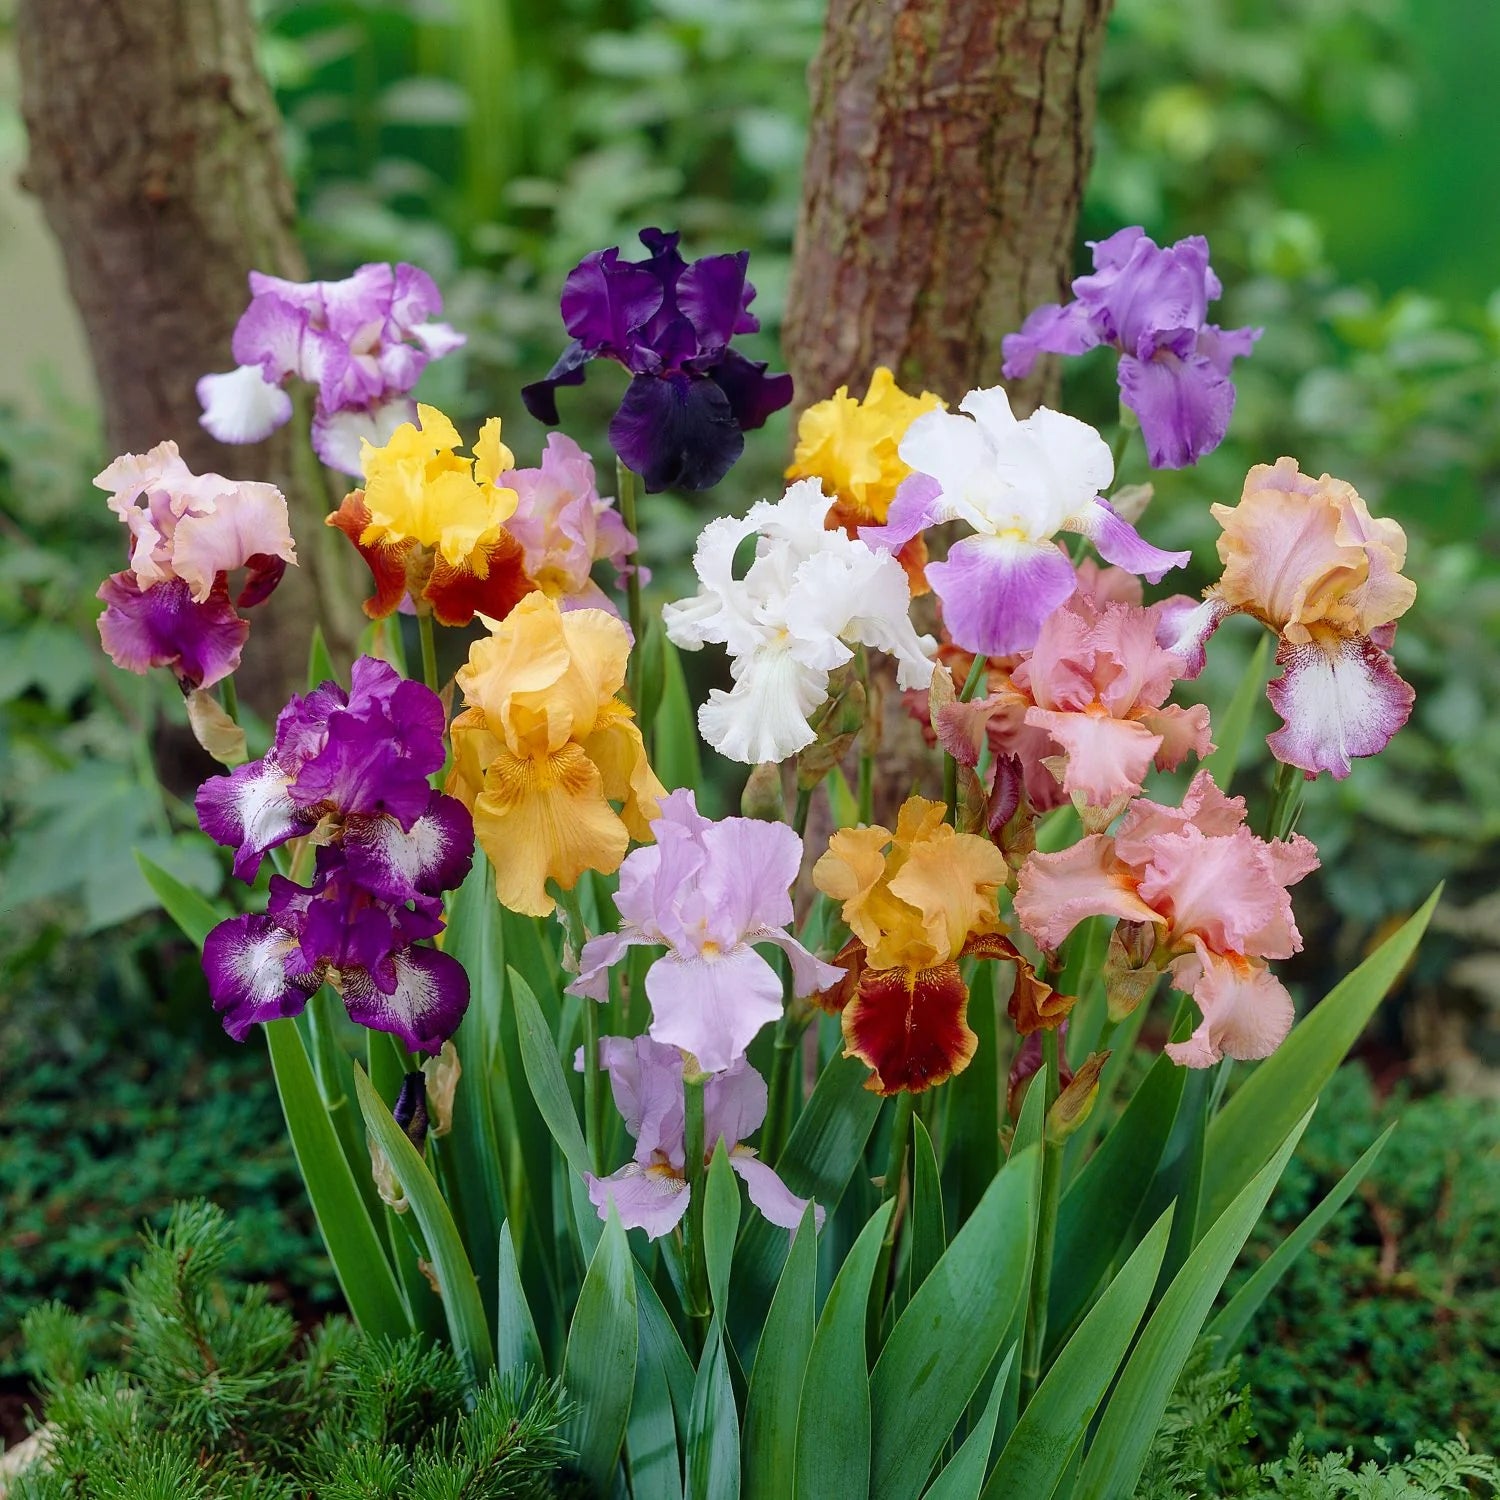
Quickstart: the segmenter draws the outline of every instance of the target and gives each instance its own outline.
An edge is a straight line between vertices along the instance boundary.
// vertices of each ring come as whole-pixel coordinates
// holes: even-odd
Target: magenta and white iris
[[[953,544],[945,561],[927,564],[926,575],[941,603],[947,632],[954,643],[976,654],[1005,655],[1033,648],[1043,621],[1075,591],[1075,568],[1054,540],[1063,531],[1085,535],[1105,560],[1157,582],[1167,570],[1189,561],[1189,552],[1165,552],[1145,542],[1099,493],[1111,484],[1115,468],[1109,448],[1095,428],[1045,407],[1018,421],[1001,387],[969,391],[956,414],[936,409],[916,418],[899,447],[900,458],[914,471],[899,488],[884,527],[861,527],[860,536],[871,545],[897,550],[926,528],[942,522],[962,521],[974,532]]]
[[[607,1177],[586,1176],[590,1199],[604,1219],[612,1205],[626,1229],[641,1228],[653,1240],[671,1232],[683,1218],[691,1198],[686,1173],[683,1053],[648,1038],[606,1037],[600,1040],[600,1065],[609,1072],[614,1101],[636,1143],[632,1161]],[[708,1080],[704,1090],[705,1162],[709,1161],[722,1138],[733,1170],[745,1183],[752,1203],[772,1223],[791,1230],[799,1227],[810,1201],[794,1195],[774,1170],[742,1142],[764,1122],[768,1096],[764,1079],[742,1057],[729,1069]],[[814,1204],[815,1225],[821,1230],[826,1211]],[[584,1066],[581,1049],[575,1066]]]
[[[251,302],[235,328],[232,344],[237,370],[201,377],[196,389],[203,412],[199,422],[219,441],[234,444],[259,442],[291,418],[293,401],[284,387],[294,376],[317,386],[311,442],[324,464],[358,478],[362,439],[382,446],[401,423],[416,421],[416,410],[409,394],[429,361],[461,347],[467,340],[444,322],[433,321],[442,309],[442,298],[430,276],[410,264],[368,263],[343,280],[300,283],[251,271]]]
[[[296,557],[284,495],[272,484],[236,481],[215,473],[195,475],[181,458],[176,443],[164,442],[143,455],[121,455],[93,480],[96,486],[111,492],[108,505],[130,531],[129,567],[107,578],[96,594],[107,606],[97,622],[104,649],[118,667],[143,674],[153,667],[169,667],[185,688],[211,687],[236,670],[250,626],[236,611],[267,599]],[[244,568],[247,579],[234,599],[228,591],[229,574]]]
[[[635,849],[622,864],[616,904],[624,923],[619,931],[591,937],[582,950],[579,976],[569,991],[601,1002],[608,998],[608,971],[633,945],[665,945],[669,951],[646,970],[645,989],[652,1008],[651,1038],[692,1054],[703,1071],[718,1074],[736,1065],[757,1033],[782,1013],[782,980],[755,945],[769,943],[783,950],[790,962],[795,996],[808,996],[837,983],[843,972],[817,959],[784,929],[794,919],[790,888],[797,878],[803,854],[801,839],[788,827],[739,816],[712,822],[698,813],[692,790],[677,790],[662,800],[660,816],[651,823],[655,844]]]
[[[235,874],[252,882],[267,851],[296,836],[315,833],[319,845],[315,878],[310,889],[274,876],[266,914],[237,916],[215,927],[203,949],[211,996],[230,1034],[241,1040],[252,1024],[300,1012],[308,996],[327,980],[340,993],[354,1021],[396,1034],[413,1050],[433,1051],[456,1029],[468,1004],[469,983],[461,965],[449,955],[413,945],[442,931],[442,894],[461,883],[471,864],[474,839],[471,818],[462,803],[431,788],[427,778],[443,765],[443,710],[435,694],[374,658],[362,657],[355,663],[350,693],[330,682],[291,702],[278,718],[274,743],[266,756],[204,783],[196,797],[200,825],[217,843],[235,849]]]

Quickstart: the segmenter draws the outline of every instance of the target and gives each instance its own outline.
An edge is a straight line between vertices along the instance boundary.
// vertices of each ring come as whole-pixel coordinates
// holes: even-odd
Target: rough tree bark
[[[930,388],[953,402],[969,388],[999,380],[1000,341],[1038,303],[1059,298],[1070,273],[1079,205],[1090,165],[1097,67],[1110,0],[830,0],[821,49],[811,68],[811,115],[800,220],[783,340],[801,403],[818,400],[845,382],[861,391],[876,364],[889,364],[908,389]],[[1056,389],[1056,362],[1047,360],[1030,380],[1011,387],[1019,407],[1034,405]]]
[[[324,545],[329,497],[322,472],[306,448],[306,412],[262,445],[222,446],[198,425],[197,377],[232,366],[229,336],[248,299],[247,272],[253,268],[300,279],[307,268],[294,234],[295,203],[280,151],[278,114],[254,55],[254,28],[248,0],[19,0],[16,28],[29,156],[23,183],[38,196],[63,252],[70,290],[83,318],[103,402],[109,452],[142,451],[170,437],[193,469],[276,482],[288,496],[301,560],[269,603],[256,610],[241,677],[249,698],[268,711],[302,685],[310,624],[319,616],[335,642],[349,648],[356,615],[340,555]]]

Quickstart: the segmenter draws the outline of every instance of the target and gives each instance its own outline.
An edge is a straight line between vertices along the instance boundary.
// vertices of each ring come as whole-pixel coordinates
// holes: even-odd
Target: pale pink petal
[[[259,365],[244,365],[231,372],[206,375],[197,381],[196,394],[202,409],[199,422],[217,441],[229,444],[242,444],[260,442],[290,419],[293,409],[292,397],[279,386],[265,380]]]
[[[1049,733],[1061,748],[1065,759],[1061,782],[1068,796],[1078,795],[1091,807],[1104,808],[1119,798],[1137,793],[1162,744],[1162,738],[1134,720],[1111,718],[1098,713],[1071,713],[1032,708],[1026,713],[1026,723]]]
[[[1098,689],[1096,683],[1096,610],[1090,601],[1079,601],[1075,595],[1049,614],[1043,622],[1030,654],[1011,673],[1011,681],[1037,705],[1046,709],[1081,710],[1096,700]]]
[[[1015,898],[1016,915],[1023,928],[1045,949],[1055,950],[1079,922],[1092,915],[1112,915],[1124,920],[1165,925],[1163,918],[1137,895],[1130,871],[1115,856],[1113,841],[1104,835],[1091,835],[1059,853],[1032,853],[1020,870]]]
[[[1283,1042],[1294,1021],[1294,1004],[1281,982],[1262,964],[1241,957],[1219,955],[1198,944],[1196,953],[1176,960],[1172,966],[1175,987],[1192,995],[1204,1017],[1187,1042],[1166,1045],[1165,1052],[1178,1064],[1191,1067],[1208,1067],[1225,1055],[1242,1061],[1267,1057]]]
[[[1141,716],[1140,721],[1153,733],[1161,736],[1162,742],[1155,759],[1156,768],[1166,771],[1174,770],[1190,751],[1201,759],[1211,753],[1215,747],[1212,741],[1208,708],[1203,705],[1182,706],[1171,704]]]
[[[732,1151],[758,1129],[764,1121],[768,1103],[768,1090],[764,1078],[742,1057],[732,1067],[708,1080],[704,1092],[705,1151],[710,1158],[721,1137],[727,1150]]]
[[[679,1049],[654,1042],[648,1037],[629,1038],[606,1036],[599,1040],[600,1067],[608,1072],[615,1105],[636,1143],[635,1158],[644,1163],[658,1153],[680,1168],[683,1161],[684,1107],[683,1084],[683,1060]],[[584,1071],[584,1058],[581,1046],[575,1058],[575,1070]]]
[[[1243,797],[1227,797],[1219,788],[1208,771],[1200,770],[1195,776],[1180,806],[1175,808],[1141,798],[1132,803],[1115,835],[1116,853],[1125,863],[1135,867],[1144,867],[1151,859],[1155,840],[1162,835],[1179,831],[1189,823],[1208,835],[1230,835],[1246,821],[1246,805]]]
[[[1162,649],[1156,641],[1157,617],[1153,611],[1140,607],[1115,604],[1103,608],[1093,633],[1097,657],[1095,675],[1101,703],[1116,717],[1127,717],[1142,708],[1156,708],[1165,702],[1184,665],[1179,657]]]
[[[1366,636],[1339,642],[1327,651],[1317,642],[1298,647],[1283,644],[1276,658],[1284,670],[1268,687],[1270,702],[1286,724],[1267,739],[1276,759],[1303,770],[1310,778],[1325,770],[1338,780],[1350,775],[1352,759],[1379,753],[1408,719],[1416,694],[1396,672],[1391,657]]]
[[[656,1041],[677,1046],[694,1055],[703,1071],[720,1072],[732,1066],[762,1027],[776,1020],[782,1012],[782,982],[765,959],[748,946],[710,957],[692,957],[669,953],[647,970],[646,989],[654,1013],[649,1033]]]
[[[467,341],[466,335],[459,333],[448,324],[440,322],[424,322],[411,325],[407,331],[418,340],[430,358],[440,358],[464,346]]]
[[[659,1165],[646,1166],[633,1162],[602,1179],[589,1173],[586,1178],[589,1197],[602,1219],[607,1220],[609,1207],[613,1206],[625,1229],[644,1229],[649,1239],[656,1239],[675,1230],[686,1211],[690,1196],[688,1185],[680,1176]]]
[[[274,557],[296,562],[295,546],[290,530],[287,502],[279,489],[270,483],[222,481],[225,490],[217,498],[212,509],[184,515],[177,523],[171,542],[172,569],[189,584],[194,600],[207,600],[219,573],[244,567],[253,556]]]
[[[770,1223],[791,1230],[797,1229],[811,1200],[798,1197],[790,1191],[776,1172],[745,1148],[730,1155],[730,1165],[745,1183],[752,1203]],[[827,1214],[822,1207],[814,1204],[814,1220],[816,1229],[820,1232]]]
[[[734,946],[748,933],[783,927],[793,921],[793,906],[789,892],[800,871],[803,855],[802,839],[787,825],[737,816],[709,825],[700,833],[708,859],[699,893],[708,935],[722,947]]]

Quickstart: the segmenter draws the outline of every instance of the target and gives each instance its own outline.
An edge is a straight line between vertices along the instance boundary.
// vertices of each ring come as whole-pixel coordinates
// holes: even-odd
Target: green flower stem
[[[799,786],[791,826],[799,839],[804,838],[809,815],[813,788]]]
[[[438,671],[432,614],[425,610],[418,614],[418,625],[421,648],[424,683],[436,694],[439,690]]]
[[[1062,1143],[1052,1141],[1044,1123],[1043,1132],[1039,1219],[1023,1348],[1021,1399],[1023,1406],[1035,1390],[1041,1377],[1061,1183]],[[1060,1055],[1057,1029],[1049,1029],[1041,1033],[1045,1071],[1041,1081],[1046,1091],[1044,1116],[1049,1113],[1060,1091]]]
[[[902,1225],[906,1217],[901,1208],[899,1197],[913,1126],[914,1094],[903,1090],[896,1098],[886,1170],[882,1185],[882,1201],[897,1198],[897,1209],[890,1217],[882,1240],[873,1284],[877,1294],[871,1299],[869,1337],[878,1341],[879,1326],[889,1295],[890,1274]]]
[[[1297,767],[1284,763],[1279,763],[1274,777],[1264,836],[1270,840],[1284,840],[1293,832],[1302,806],[1305,777]]]
[[[873,807],[874,781],[874,756],[869,753],[860,753],[858,767],[858,814],[860,822],[866,826],[874,822]]]
[[[584,1125],[589,1157],[596,1175],[604,1176],[601,1073],[599,1059],[599,1027],[598,1002],[585,998],[583,1002],[584,1054]],[[565,968],[576,974],[580,954],[587,936],[577,888],[562,888],[560,882],[552,881],[548,886],[562,913],[566,954]]]
[[[638,673],[638,662],[644,627],[639,570],[640,548],[637,527],[637,475],[622,461],[617,458],[616,471],[618,504],[624,526],[638,545],[629,562],[626,578],[627,616],[635,647],[630,656],[627,669],[630,676],[629,686],[631,703],[639,709],[640,705]]]
[[[239,710],[236,686],[232,675],[224,677],[220,684],[221,705],[229,719],[237,724],[239,723]]]
[[[793,1020],[785,1007],[776,1028],[768,1089],[767,1116],[762,1130],[760,1154],[768,1163],[774,1165],[784,1144],[789,1089],[793,1078],[798,1049],[804,1026]]]
[[[685,1168],[690,1192],[686,1227],[690,1306],[689,1311],[701,1331],[709,1316],[706,1263],[703,1241],[703,1223],[706,1187],[704,1101],[707,1074],[684,1070],[685,1131],[684,1140]]]
[[[944,751],[944,792],[948,820],[956,825],[958,796],[957,786],[958,768],[956,760]],[[988,664],[988,657],[980,653],[975,658],[958,698],[958,702],[967,702],[971,700],[985,677]]]

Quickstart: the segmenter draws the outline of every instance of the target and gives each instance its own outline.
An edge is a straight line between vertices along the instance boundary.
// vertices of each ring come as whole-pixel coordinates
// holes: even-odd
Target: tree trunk
[[[83,319],[103,401],[109,452],[141,452],[170,437],[193,469],[277,483],[288,497],[300,560],[269,603],[255,610],[240,681],[257,707],[270,712],[303,680],[311,624],[319,617],[334,642],[349,650],[354,626],[340,554],[324,545],[330,496],[321,470],[307,448],[307,409],[263,444],[236,448],[220,444],[199,426],[195,383],[202,374],[231,368],[230,335],[248,300],[247,272],[253,268],[300,279],[307,270],[294,234],[295,202],[280,151],[278,113],[254,55],[254,28],[248,0],[19,0],[16,28],[29,152],[24,184],[37,194],[62,248],[70,289]]]
[[[822,47],[811,69],[812,107],[800,219],[783,340],[801,404],[817,401],[844,383],[861,392],[876,364],[888,364],[907,389],[932,389],[952,404],[970,388],[999,382],[1000,342],[1036,304],[1060,298],[1071,271],[1078,212],[1091,158],[1096,72],[1110,0],[830,0]],[[1010,392],[1022,410],[1056,392],[1056,361],[1048,360]]]

